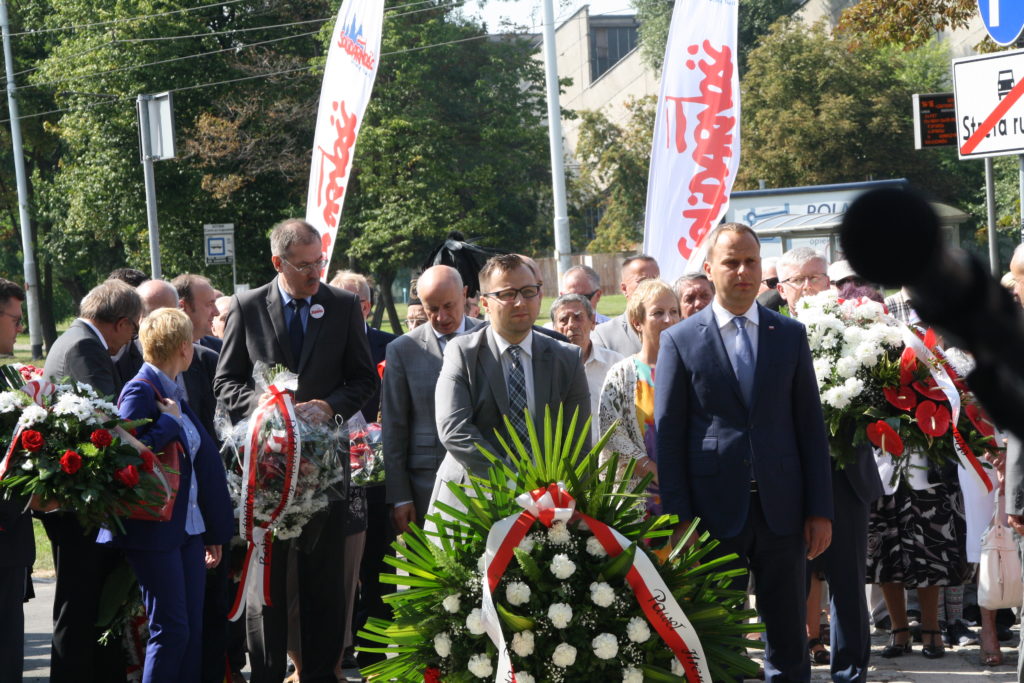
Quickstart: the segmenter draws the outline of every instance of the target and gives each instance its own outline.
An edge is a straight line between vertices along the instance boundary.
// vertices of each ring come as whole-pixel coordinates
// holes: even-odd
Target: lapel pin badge
[[[319,304],[314,304],[310,309],[310,315],[315,319],[319,319],[323,317],[325,312],[323,305]]]

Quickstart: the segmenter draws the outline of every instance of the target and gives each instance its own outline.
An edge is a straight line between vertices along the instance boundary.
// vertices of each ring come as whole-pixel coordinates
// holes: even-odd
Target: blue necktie
[[[291,320],[288,329],[291,349],[296,366],[300,362],[302,349],[304,340],[304,332],[301,314],[307,303],[304,299],[294,299],[287,304],[292,310]]]
[[[737,316],[732,319],[737,332],[734,349],[736,374],[744,399],[749,407],[751,404],[753,389],[755,367],[753,349],[746,328],[747,319],[743,316]]]
[[[525,446],[528,442],[528,432],[524,412],[528,406],[526,391],[525,374],[520,355],[520,346],[511,344],[508,349],[512,362],[508,377],[508,388],[510,411],[509,419]]]

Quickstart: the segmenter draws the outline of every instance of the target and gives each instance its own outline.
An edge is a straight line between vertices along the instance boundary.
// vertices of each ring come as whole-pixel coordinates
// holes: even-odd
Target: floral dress
[[[646,456],[655,461],[654,392],[654,369],[634,357],[629,357],[613,365],[608,372],[602,389],[599,415],[600,427],[602,434],[618,419],[619,425],[611,435],[600,458],[602,464],[614,454],[619,454],[619,477],[623,474],[627,457],[635,460]],[[647,509],[653,514],[660,514],[661,506],[657,485],[653,483],[647,489],[648,494]],[[631,486],[639,483],[640,477],[634,476],[630,482]]]

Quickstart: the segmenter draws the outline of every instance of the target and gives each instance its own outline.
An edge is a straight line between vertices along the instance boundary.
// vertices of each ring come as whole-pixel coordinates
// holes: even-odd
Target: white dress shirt
[[[443,352],[446,346],[447,342],[445,335],[437,331],[431,323],[430,328],[437,339],[442,352]],[[463,334],[466,330],[466,317],[464,314],[459,326],[454,333],[457,336]]]
[[[735,374],[736,370],[735,346],[738,332],[732,321],[737,316],[725,309],[716,298],[711,302],[712,310],[720,331],[727,355]],[[751,344],[753,360],[756,365],[758,345],[759,313],[756,301],[743,315],[747,320],[746,332]]]
[[[601,435],[599,415],[602,390],[606,376],[611,367],[625,357],[610,349],[592,343],[590,356],[584,362],[584,367],[590,394],[592,422],[591,420],[592,443],[597,443]]]
[[[534,382],[532,362],[532,342],[534,333],[531,328],[526,337],[518,344],[520,350],[520,358],[523,368],[528,406],[531,416],[536,416],[536,411],[534,395]],[[507,350],[512,344],[493,331],[493,327],[488,327],[487,333],[493,336],[499,351],[503,372],[506,382],[506,393],[508,389],[508,379],[512,366],[512,356]]]

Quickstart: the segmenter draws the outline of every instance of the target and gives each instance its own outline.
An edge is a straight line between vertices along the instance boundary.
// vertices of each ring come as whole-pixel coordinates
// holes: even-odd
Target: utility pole
[[[137,107],[140,129],[140,136],[141,158],[143,166],[150,254],[151,258],[151,278],[156,279],[162,279],[159,239],[159,227],[156,198],[149,103],[153,99],[152,95],[140,94],[137,99]]]
[[[15,90],[14,69],[11,45],[8,14],[6,0],[0,0],[0,28],[2,32],[10,123],[13,153],[15,167],[23,257],[23,262],[31,353],[33,359],[41,359],[43,354],[37,269],[34,253],[28,203],[28,192],[19,115]]]
[[[559,96],[560,92],[557,68],[557,55],[555,41],[553,0],[544,0],[544,53],[549,139],[551,162],[554,215],[555,252],[557,271],[560,276],[571,267],[571,245],[568,220],[565,184],[564,157],[561,126]]]

